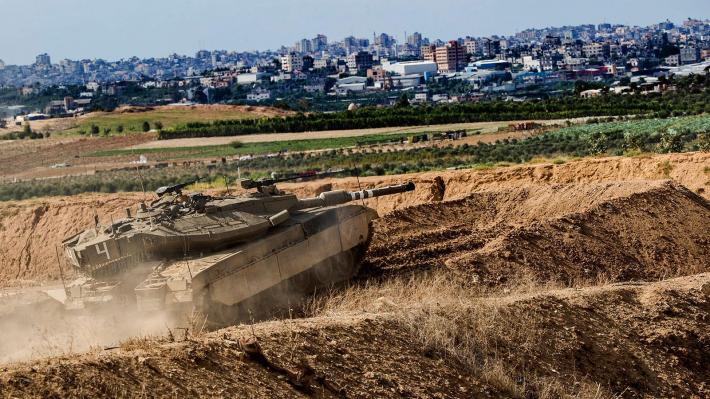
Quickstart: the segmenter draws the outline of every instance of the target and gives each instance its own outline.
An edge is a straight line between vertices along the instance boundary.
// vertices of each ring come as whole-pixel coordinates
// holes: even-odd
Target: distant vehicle
[[[50,168],[55,169],[70,167],[71,165],[68,163],[58,163],[50,166]]]

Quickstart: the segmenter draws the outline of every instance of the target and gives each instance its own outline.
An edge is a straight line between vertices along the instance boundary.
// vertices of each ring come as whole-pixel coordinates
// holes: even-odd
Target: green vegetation
[[[0,200],[20,199],[50,195],[68,195],[87,192],[141,191],[141,175],[147,190],[153,190],[163,185],[186,181],[198,175],[205,178],[205,183],[215,182],[226,177],[233,181],[239,172],[243,176],[263,176],[272,172],[283,173],[316,169],[345,168],[360,176],[394,174],[466,167],[486,168],[494,166],[530,162],[540,158],[554,159],[556,163],[562,163],[567,158],[594,155],[619,155],[646,152],[676,152],[700,150],[710,131],[710,115],[688,117],[603,123],[569,127],[522,140],[510,139],[488,144],[416,148],[403,151],[350,152],[346,148],[317,153],[295,153],[277,157],[261,157],[224,165],[187,169],[177,167],[138,172],[133,170],[106,172],[100,172],[95,175],[31,181],[0,185]],[[239,143],[230,147],[236,151],[248,148],[249,144]],[[344,138],[341,140],[352,140],[358,138]],[[262,143],[269,145],[282,143]]]
[[[197,158],[223,157],[245,155],[257,155],[284,152],[298,152],[318,150],[333,148],[342,148],[405,140],[408,134],[380,134],[356,137],[345,137],[318,139],[280,141],[274,142],[243,143],[239,141],[226,145],[168,148],[136,149],[120,149],[95,152],[88,155],[93,157],[116,156],[125,156],[129,155],[136,156],[149,154],[158,160]]]
[[[537,101],[516,102],[494,101],[433,106],[411,107],[401,100],[397,106],[389,108],[365,108],[355,111],[315,114],[297,114],[293,116],[282,118],[227,120],[219,120],[212,122],[192,122],[162,131],[159,135],[159,139],[224,136],[233,136],[260,133],[294,132],[355,129],[401,126],[436,125],[442,124],[534,119],[558,119],[591,116],[619,116],[638,115],[663,117],[699,114],[710,110],[710,91],[706,90],[694,93],[635,96],[610,95],[589,99],[570,97]]]

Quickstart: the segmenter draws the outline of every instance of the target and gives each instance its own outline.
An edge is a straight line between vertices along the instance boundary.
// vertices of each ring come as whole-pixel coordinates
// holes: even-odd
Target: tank
[[[371,222],[378,214],[359,200],[415,190],[412,183],[352,192],[340,190],[324,192],[315,197],[302,199],[278,189],[275,184],[288,179],[241,180],[246,195],[211,196],[200,193],[183,194],[183,189],[193,182],[160,188],[155,192],[159,198],[149,204],[139,203],[135,212],[126,209],[126,217],[103,226],[95,219],[95,226],[63,241],[62,245],[69,262],[81,276],[67,287],[66,308],[78,309],[112,303],[136,307],[141,311],[200,312],[211,325],[219,326],[252,319],[262,319],[299,305],[303,299],[316,291],[352,278],[358,271],[359,263],[371,236]]]

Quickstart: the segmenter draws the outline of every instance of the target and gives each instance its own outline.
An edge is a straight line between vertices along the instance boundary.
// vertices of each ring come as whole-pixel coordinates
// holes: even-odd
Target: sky
[[[426,37],[446,40],[465,36],[510,35],[527,28],[608,22],[644,26],[667,19],[677,23],[687,18],[710,18],[710,0],[490,0],[302,0],[0,0],[0,58],[8,64],[32,64],[37,54],[48,52],[54,62],[64,58],[77,59],[101,58],[111,60],[131,57],[163,57],[173,53],[192,55],[199,49],[219,49],[243,51],[272,49],[323,33],[331,40],[340,40],[349,35],[371,38],[374,32],[387,32],[402,41],[405,32],[419,31]]]

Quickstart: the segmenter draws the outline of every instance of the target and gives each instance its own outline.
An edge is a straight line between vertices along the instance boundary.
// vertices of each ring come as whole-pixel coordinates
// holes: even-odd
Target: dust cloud
[[[41,291],[29,291],[0,294],[0,360],[0,364],[75,353],[118,347],[122,342],[132,338],[165,336],[187,325],[187,321],[167,312],[138,312],[133,304],[108,304],[92,309],[66,310],[64,304]]]

